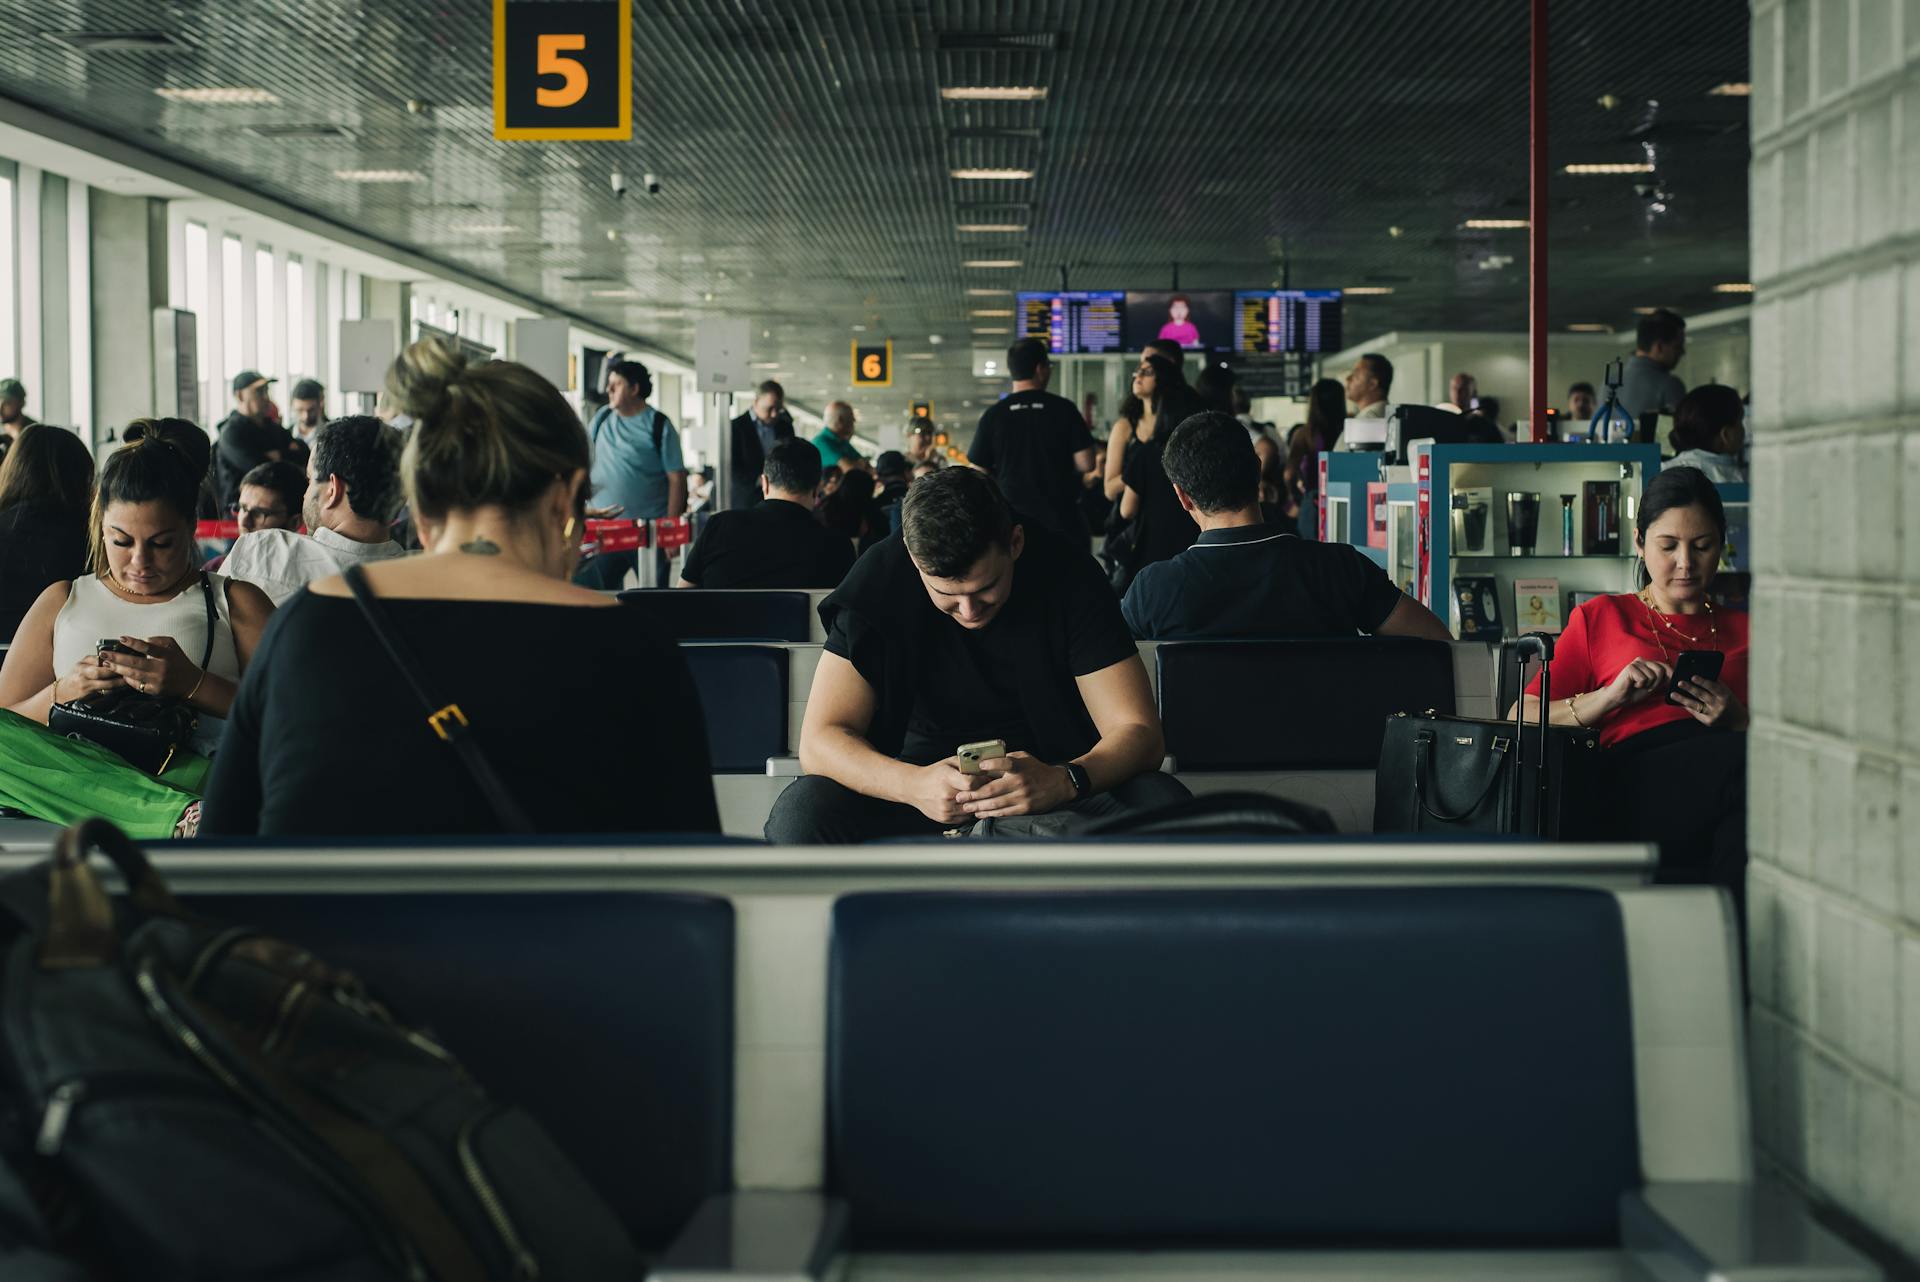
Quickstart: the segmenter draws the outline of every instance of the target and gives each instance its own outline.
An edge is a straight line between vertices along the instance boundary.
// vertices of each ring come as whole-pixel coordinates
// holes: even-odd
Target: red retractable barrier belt
[[[227,520],[201,520],[196,523],[195,536],[196,540],[238,539],[240,532],[238,520]]]
[[[692,519],[684,516],[675,518],[663,518],[655,520],[653,524],[657,546],[663,551],[670,553],[677,549],[685,547],[692,542]]]
[[[649,545],[643,523],[632,520],[587,520],[585,524],[583,545],[604,554],[634,550]]]

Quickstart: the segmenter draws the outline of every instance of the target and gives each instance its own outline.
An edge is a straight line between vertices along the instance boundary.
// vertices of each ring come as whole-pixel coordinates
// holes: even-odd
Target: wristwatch
[[[1083,766],[1074,762],[1068,762],[1063,766],[1075,791],[1074,801],[1078,801],[1088,796],[1091,791],[1091,779]]]

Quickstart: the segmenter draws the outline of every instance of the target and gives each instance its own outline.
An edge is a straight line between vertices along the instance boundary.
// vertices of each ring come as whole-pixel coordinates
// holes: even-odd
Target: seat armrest
[[[846,1203],[820,1194],[805,1192],[740,1192],[709,1197],[647,1275],[651,1282],[814,1282],[825,1279],[844,1249],[847,1220]]]
[[[768,777],[798,777],[805,774],[798,756],[781,756],[777,757],[769,757],[766,762],[765,772]]]
[[[1159,768],[1160,772],[1170,774],[1178,774],[1178,763],[1175,757],[1170,754],[1164,756]]]
[[[1772,1282],[1790,1278],[1797,1282],[1882,1282],[1884,1275],[1876,1265],[1814,1221],[1805,1202],[1791,1191],[1774,1185],[1702,1182],[1654,1184],[1621,1197],[1621,1239],[1624,1250],[1657,1282]]]

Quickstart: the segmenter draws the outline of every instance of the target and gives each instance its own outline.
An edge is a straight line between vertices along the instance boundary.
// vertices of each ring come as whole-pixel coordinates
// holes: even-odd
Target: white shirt
[[[53,658],[56,672],[65,676],[81,658],[94,654],[101,639],[128,635],[144,639],[171,636],[191,663],[197,664],[208,653],[207,671],[237,681],[241,674],[230,623],[225,572],[206,572],[206,579],[212,585],[215,616],[213,644],[209,655],[207,643],[206,598],[197,575],[177,595],[163,602],[136,604],[125,601],[104,585],[96,574],[74,579],[68,599],[55,619],[53,631]],[[197,720],[193,749],[208,755],[217,747],[226,721],[203,713]]]
[[[1709,480],[1717,484],[1747,484],[1748,479],[1736,458],[1704,449],[1696,449],[1683,452],[1662,464],[1663,470],[1679,467],[1694,467],[1703,472]]]
[[[234,545],[222,565],[222,574],[260,586],[276,607],[309,582],[343,572],[350,565],[402,556],[406,549],[391,539],[378,543],[360,543],[323,526],[307,537],[286,529],[259,530],[243,535]]]

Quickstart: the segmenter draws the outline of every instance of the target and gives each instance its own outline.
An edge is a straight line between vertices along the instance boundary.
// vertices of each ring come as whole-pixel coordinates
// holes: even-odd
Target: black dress
[[[39,596],[49,585],[85,574],[88,555],[87,521],[84,515],[71,514],[50,503],[30,501],[14,504],[0,512],[0,645],[10,644],[22,619]]]
[[[540,833],[719,832],[702,710],[678,647],[649,629],[636,609],[385,598],[389,618],[423,665],[433,695],[460,705],[481,748]],[[207,786],[200,834],[384,836],[497,832],[494,814],[456,757],[431,731],[418,702],[369,629],[355,601],[301,591],[275,611],[244,678]]]
[[[1159,426],[1151,440],[1139,443],[1126,459],[1123,475],[1126,485],[1141,496],[1135,519],[1140,525],[1135,570],[1152,563],[1169,559],[1193,544],[1198,534],[1198,526],[1180,504],[1162,465],[1162,454],[1165,441],[1170,432]]]

